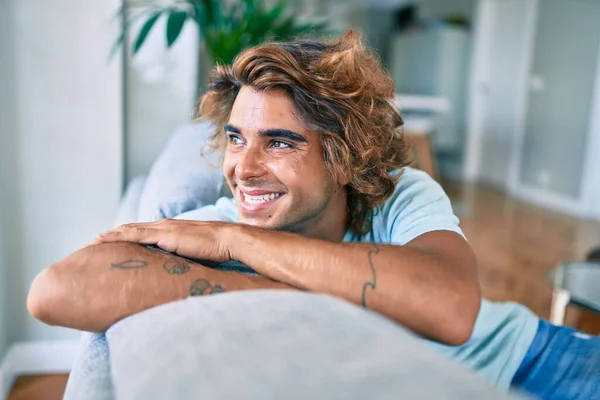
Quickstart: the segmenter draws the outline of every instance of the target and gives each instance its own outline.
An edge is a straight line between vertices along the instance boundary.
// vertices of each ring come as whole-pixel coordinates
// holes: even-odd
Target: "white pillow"
[[[209,151],[203,147],[214,131],[214,125],[208,121],[187,124],[177,129],[171,137],[168,144],[155,162],[150,171],[141,194],[138,212],[138,222],[144,222],[153,221],[164,218],[171,218],[188,211],[210,204],[214,204],[221,194],[223,187],[224,180],[222,171],[220,167],[220,154]]]

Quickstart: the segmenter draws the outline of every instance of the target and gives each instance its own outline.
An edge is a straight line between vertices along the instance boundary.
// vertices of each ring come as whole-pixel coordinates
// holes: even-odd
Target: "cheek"
[[[287,156],[279,159],[273,160],[270,164],[271,169],[274,173],[291,176],[295,176],[301,174],[303,169],[303,164],[300,156],[293,154]]]
[[[290,189],[294,188],[300,188],[303,190],[307,190],[313,194],[322,192],[323,190],[328,191],[331,181],[326,165],[323,160],[316,159],[313,157],[306,157],[306,155],[289,155],[284,158],[270,163],[270,170],[276,178]]]
[[[228,153],[226,153],[223,159],[222,170],[225,177],[228,178],[232,176],[234,172],[236,163],[235,158],[235,157]]]
[[[298,186],[302,185],[302,181],[306,182],[306,177],[310,175],[310,171],[306,169],[306,168],[302,161],[302,157],[294,154],[289,154],[282,158],[274,159],[269,162],[267,167],[274,177],[288,187]]]

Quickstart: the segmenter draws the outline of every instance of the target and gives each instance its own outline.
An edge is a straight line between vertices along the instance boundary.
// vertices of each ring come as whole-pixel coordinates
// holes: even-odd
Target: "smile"
[[[241,192],[243,196],[244,201],[248,203],[249,204],[260,204],[268,202],[273,200],[281,196],[284,193],[272,193],[260,195],[249,195],[243,192]]]

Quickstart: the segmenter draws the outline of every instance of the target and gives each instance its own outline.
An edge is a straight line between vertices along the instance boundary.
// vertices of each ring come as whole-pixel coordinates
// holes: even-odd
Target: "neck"
[[[344,237],[349,225],[349,219],[350,215],[347,204],[347,198],[345,190],[338,190],[332,196],[326,208],[316,222],[309,228],[300,233],[305,236],[330,241],[341,242]]]

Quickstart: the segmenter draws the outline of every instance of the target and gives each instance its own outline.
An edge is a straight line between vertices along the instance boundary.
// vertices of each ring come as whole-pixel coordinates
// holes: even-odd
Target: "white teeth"
[[[280,196],[282,194],[280,193],[274,193],[263,195],[258,196],[254,196],[246,195],[248,194],[242,192],[245,201],[250,204],[258,204],[266,202],[274,199]]]

